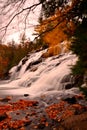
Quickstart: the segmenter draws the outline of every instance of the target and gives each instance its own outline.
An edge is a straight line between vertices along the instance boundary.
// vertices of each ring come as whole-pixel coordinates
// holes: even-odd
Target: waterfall
[[[47,58],[43,58],[42,56],[45,51],[46,53],[46,50],[38,52],[37,52],[25,57],[20,61],[18,65],[14,67],[9,71],[10,75],[10,79],[9,82],[3,83],[0,86],[0,92],[6,94],[15,94],[19,95],[27,93],[30,95],[36,96],[47,93],[57,92],[61,91],[62,93],[66,88],[70,89],[65,85],[69,86],[71,81],[71,77],[70,72],[71,74],[71,70],[70,68],[76,63],[77,59],[77,57],[70,52],[68,53],[62,54],[55,56],[54,56]],[[68,89],[67,91],[69,91]]]

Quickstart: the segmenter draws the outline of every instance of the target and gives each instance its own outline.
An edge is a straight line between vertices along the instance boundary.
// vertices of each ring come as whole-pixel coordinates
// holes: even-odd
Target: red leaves
[[[17,101],[19,102],[11,103],[11,104],[13,108],[13,110],[21,109],[25,109],[27,107],[31,107],[37,105],[38,102],[36,101],[32,101],[22,100]]]
[[[7,105],[1,105],[0,108],[0,114],[2,114],[9,111],[14,111],[20,109],[26,109],[26,107],[31,107],[37,105],[38,102],[36,101],[29,101],[23,100],[19,100],[19,101],[14,103],[10,103]]]
[[[75,101],[75,104],[70,104],[65,101],[60,101],[59,103],[53,104],[46,108],[46,114],[44,110],[44,108],[42,112],[42,107],[38,106],[41,104],[36,104],[39,102],[35,101],[27,100],[22,100],[22,99],[15,102],[12,102],[11,99],[13,98],[9,97],[0,100],[3,104],[3,102],[7,103],[4,105],[0,105],[0,130],[12,129],[23,130],[24,130],[24,126],[26,129],[27,127],[33,129],[44,129],[46,126],[48,130],[52,124],[49,123],[51,123],[48,118],[48,115],[50,119],[55,120],[59,122],[66,120],[69,117],[73,115],[78,115],[86,111],[87,111],[87,107],[79,104],[78,105]]]
[[[0,121],[0,130],[7,129],[7,128],[16,129],[20,129],[22,127],[27,126],[25,125],[30,124],[31,121],[29,120],[23,120],[25,119],[19,120],[11,121],[11,119],[7,118],[7,119],[2,121],[1,123]]]
[[[80,113],[85,109],[83,108],[87,109],[87,107],[83,106],[79,104],[75,104],[71,105],[66,102],[62,101],[60,103],[56,104],[54,104],[50,106],[47,108],[46,107],[46,111],[50,118],[58,121],[59,122],[66,119],[67,118],[77,113],[78,115]]]
[[[11,121],[9,124],[10,127],[15,129],[20,128],[26,125],[32,121],[26,120],[18,120],[16,121]]]
[[[20,120],[12,120],[12,118],[10,116],[10,112],[14,112],[13,111],[15,112],[17,110],[24,110],[28,108],[26,107],[31,107],[36,106],[38,102],[37,101],[33,101],[29,100],[31,101],[27,100],[29,101],[25,100],[19,100],[19,101],[12,103],[10,103],[6,105],[0,105],[0,130],[7,129],[7,128],[11,128],[16,129],[22,128],[23,129],[21,130],[25,129],[23,128],[22,127],[30,123],[31,121],[30,122],[29,118],[25,118]],[[19,115],[21,114],[19,113],[18,113]]]
[[[7,112],[7,111],[11,111],[12,110],[12,106],[10,105],[4,105],[0,106],[0,115],[1,115]]]

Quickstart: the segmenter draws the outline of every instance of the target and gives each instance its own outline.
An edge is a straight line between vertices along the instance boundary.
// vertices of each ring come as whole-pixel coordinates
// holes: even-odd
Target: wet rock
[[[38,127],[40,129],[44,129],[45,125],[46,124],[39,124]]]
[[[28,102],[28,97],[27,100],[19,99],[21,100],[14,102],[16,103],[9,103],[12,105],[9,108],[4,106],[3,105],[3,109],[1,105],[1,110],[5,109],[7,111],[2,114],[1,112],[1,115],[4,115],[4,113],[8,114],[7,116],[11,118],[8,118],[7,128],[3,128],[4,124],[3,122],[3,124],[1,128],[0,126],[0,130],[23,130],[24,127],[27,130],[62,130],[68,130],[68,128],[70,128],[69,130],[77,130],[75,129],[70,129],[72,128],[73,128],[73,122],[75,121],[71,121],[71,123],[70,127],[68,127],[68,125],[70,122],[68,124],[66,120],[70,119],[70,117],[74,116],[78,116],[80,114],[84,112],[87,112],[87,107],[85,107],[82,105],[74,103],[72,103],[72,99],[73,101],[74,99],[75,98],[77,102],[77,98],[79,97],[66,97],[67,102],[65,101],[60,101],[56,99],[56,95],[54,96],[50,95],[50,97],[45,95],[42,95],[41,98],[34,99],[37,101],[32,100],[34,101],[30,100]],[[4,116],[2,116],[1,119],[4,122],[5,122],[6,117]],[[47,103],[48,105],[47,107],[45,106],[43,102]],[[82,120],[87,120],[87,117]],[[78,118],[76,118],[75,123],[77,119],[78,121]],[[27,97],[27,95],[29,94],[25,93]],[[87,130],[85,129],[80,129],[83,130]],[[50,103],[47,102],[51,101],[50,102]],[[82,115],[81,118],[83,118]],[[23,97],[24,99],[24,94]],[[13,96],[12,99],[13,101]],[[71,103],[66,103],[69,102]],[[55,102],[56,100],[56,104]],[[83,128],[82,126],[81,128]],[[48,99],[50,100],[47,100]],[[87,121],[86,122],[87,124]],[[62,123],[63,122],[65,123]]]
[[[32,61],[32,65],[36,65],[40,63],[41,61],[42,63],[42,58],[39,58],[39,59],[33,62]]]
[[[25,97],[29,96],[29,94],[24,94]]]
[[[73,84],[69,82],[69,83],[64,84],[66,90],[67,89],[71,89],[73,86]]]
[[[39,59],[30,63],[29,64],[26,69],[26,71],[30,69],[31,67],[40,63],[41,61],[42,63],[42,58],[39,58]]]
[[[7,102],[11,100],[13,98],[11,96],[7,96],[7,97],[0,99],[1,102]]]
[[[72,82],[73,82],[72,76],[69,74],[70,75],[65,75],[61,81],[61,83]]]
[[[60,62],[55,65],[56,66],[57,66],[61,63]]]
[[[70,104],[75,104],[77,101],[75,97],[70,97],[72,98],[67,98],[63,100],[66,101]]]
[[[29,70],[32,71],[33,71],[33,72],[37,70],[39,68],[37,67],[33,67]]]
[[[29,58],[24,58],[22,61],[22,65],[24,65],[28,59]]]
[[[84,79],[83,79],[85,84],[86,84],[87,87],[87,70],[84,75]]]
[[[8,117],[6,113],[2,114],[0,114],[0,121],[1,121],[7,118]]]
[[[27,67],[25,71],[29,70],[31,66],[31,63],[29,63],[29,65]]]
[[[64,129],[65,130],[86,130],[87,126],[87,112],[84,113],[79,115],[74,115],[68,118],[61,123],[61,124]]]
[[[21,66],[22,65],[18,66],[16,72],[20,71],[21,70]]]

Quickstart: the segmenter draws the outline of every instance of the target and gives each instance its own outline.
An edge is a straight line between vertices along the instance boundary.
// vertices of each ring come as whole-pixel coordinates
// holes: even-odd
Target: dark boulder
[[[70,97],[72,98],[67,98],[62,100],[66,101],[70,104],[75,104],[77,101],[75,97]]]
[[[17,67],[16,72],[20,71],[21,69],[21,65]]]
[[[65,85],[65,89],[71,89],[73,86],[73,84],[69,82],[70,83],[66,83]]]
[[[24,65],[28,59],[29,58],[24,58],[22,61],[22,65]]]

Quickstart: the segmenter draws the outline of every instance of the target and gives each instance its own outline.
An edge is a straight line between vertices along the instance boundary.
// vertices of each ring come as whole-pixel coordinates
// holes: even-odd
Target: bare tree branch
[[[4,31],[3,37],[4,36],[5,36],[6,33],[9,26],[15,18],[16,17],[24,12],[28,10],[28,11],[25,17],[25,26],[26,28],[26,23],[27,17],[28,17],[30,12],[34,10],[37,6],[38,6],[43,2],[39,2],[39,3],[34,4],[28,7],[21,9],[19,12],[15,13],[6,25],[6,26],[1,27],[0,30],[3,31]],[[3,12],[3,9],[10,5],[11,4],[7,2],[5,6],[4,6],[2,10]],[[25,3],[26,0],[22,0],[19,5],[21,8],[21,4]],[[8,9],[7,11],[9,11]],[[18,8],[19,10],[19,7]]]
[[[3,28],[7,28],[11,23],[15,17],[27,10],[29,10],[30,13],[30,10],[41,4],[41,2],[36,4],[35,4],[29,7],[23,9],[14,15],[5,27],[0,28],[1,31]]]
[[[2,8],[1,12],[3,12],[3,11],[6,7],[9,7],[7,10],[6,9],[4,13],[7,13],[9,10],[10,9],[10,6],[12,4],[12,6],[17,7],[15,8],[15,14],[13,14],[11,13],[9,17],[10,17],[10,19],[8,22],[5,26],[3,26],[0,28],[1,31],[4,31],[4,35],[3,36],[5,35],[9,26],[15,18],[26,11],[26,14],[24,15],[25,17],[24,18],[25,20],[24,20],[24,23],[25,23],[25,28],[24,29],[26,29],[26,23],[27,23],[27,19],[31,11],[35,10],[40,5],[44,3],[45,4],[44,1],[47,2],[46,0],[39,0],[40,2],[32,4],[31,6],[25,7],[23,8],[23,4],[25,4],[26,0],[8,0],[5,2],[5,5]],[[66,11],[66,6],[62,8],[61,6],[61,11],[62,12],[60,16],[62,19],[58,20],[58,18],[59,16],[58,17],[55,17],[55,19],[50,19],[48,18],[49,20],[48,20],[48,23],[54,22],[53,21],[58,20],[58,23],[55,26],[53,26],[53,28],[49,29],[43,30],[42,33],[38,34],[38,36],[35,39],[41,36],[41,35],[43,35],[44,33],[52,31],[53,29],[55,29],[61,22],[63,22],[63,21],[66,18],[69,19],[69,20],[76,17],[77,16],[79,15],[75,13],[73,13],[73,9],[75,10],[75,9],[78,4],[80,0],[71,0],[71,1],[74,1],[74,3],[73,2],[71,8],[70,7],[68,11]],[[43,23],[45,25],[45,23]],[[76,12],[79,13],[79,12]],[[75,1],[77,1],[75,2]],[[64,11],[65,10],[65,12]]]

